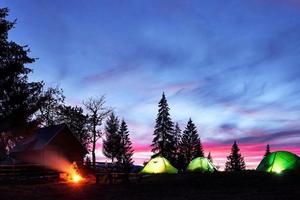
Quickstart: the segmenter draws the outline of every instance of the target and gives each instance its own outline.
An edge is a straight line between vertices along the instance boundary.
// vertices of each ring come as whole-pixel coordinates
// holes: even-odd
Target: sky
[[[270,144],[271,151],[288,150],[300,155],[300,11],[300,0],[228,0],[224,1],[214,0],[154,0],[150,1],[142,0],[99,0],[21,0],[17,1],[1,0],[0,7],[8,7],[10,11],[9,19],[17,19],[16,28],[10,32],[9,39],[30,47],[31,51],[30,55],[39,59],[30,66],[34,71],[30,76],[31,81],[45,81],[46,86],[58,86],[62,88],[66,97],[66,102],[71,105],[81,105],[82,101],[92,96],[106,95],[107,105],[112,106],[120,119],[124,118],[128,125],[135,152],[134,157],[135,163],[140,164],[148,160],[152,154],[150,146],[153,136],[153,130],[159,101],[164,91],[170,107],[172,120],[179,123],[183,131],[190,116],[196,124],[206,155],[210,152],[216,165],[223,168],[234,139],[238,143],[248,169],[256,168],[264,153],[266,144]],[[105,160],[101,152],[101,140],[98,145],[97,154],[99,160]]]

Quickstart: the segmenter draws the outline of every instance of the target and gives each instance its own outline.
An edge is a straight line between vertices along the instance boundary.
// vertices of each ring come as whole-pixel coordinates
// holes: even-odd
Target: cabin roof
[[[23,140],[12,149],[11,153],[14,153],[28,151],[36,151],[44,149],[45,146],[51,142],[53,138],[63,130],[65,129],[69,130],[73,137],[75,137],[79,144],[81,145],[85,152],[86,152],[86,150],[77,138],[67,126],[66,124],[58,124],[60,125],[56,125],[37,129],[35,133],[31,136]]]

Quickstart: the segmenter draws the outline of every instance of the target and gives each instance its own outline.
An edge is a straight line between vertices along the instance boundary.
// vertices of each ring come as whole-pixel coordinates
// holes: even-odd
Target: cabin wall
[[[11,156],[15,159],[24,163],[25,164],[42,164],[44,160],[43,156],[43,152],[41,151],[24,151],[26,152],[21,152],[13,153]]]

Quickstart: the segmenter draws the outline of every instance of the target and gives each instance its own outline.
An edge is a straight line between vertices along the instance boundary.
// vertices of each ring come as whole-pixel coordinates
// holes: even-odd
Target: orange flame
[[[70,178],[68,179],[72,182],[77,183],[83,180],[83,178],[80,174],[78,170],[78,168],[76,162],[75,162],[71,164],[68,175],[69,175]]]

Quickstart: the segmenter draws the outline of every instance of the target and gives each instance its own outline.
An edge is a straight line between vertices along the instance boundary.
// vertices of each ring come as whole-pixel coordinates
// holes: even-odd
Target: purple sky
[[[116,113],[127,120],[136,152],[135,157],[138,164],[148,159],[150,154],[149,150],[157,111],[157,104],[164,90],[171,108],[171,116],[174,121],[178,121],[183,129],[190,116],[196,124],[206,152],[210,151],[217,164],[222,166],[234,140],[238,140],[249,167],[255,167],[263,154],[267,143],[271,144],[271,150],[286,149],[300,154],[300,13],[300,0],[249,0],[241,1],[233,0],[219,1],[215,0],[199,1],[167,0],[148,1],[72,0],[27,0],[13,1],[5,0],[0,3],[1,7],[6,6],[11,9],[9,19],[18,19],[16,27],[10,34],[10,39],[31,47],[31,56],[40,58],[31,66],[34,70],[30,80],[44,80],[48,87],[58,85],[63,89],[69,104],[77,105],[90,96],[106,94],[108,103],[115,108]],[[101,142],[98,151],[101,152]]]

